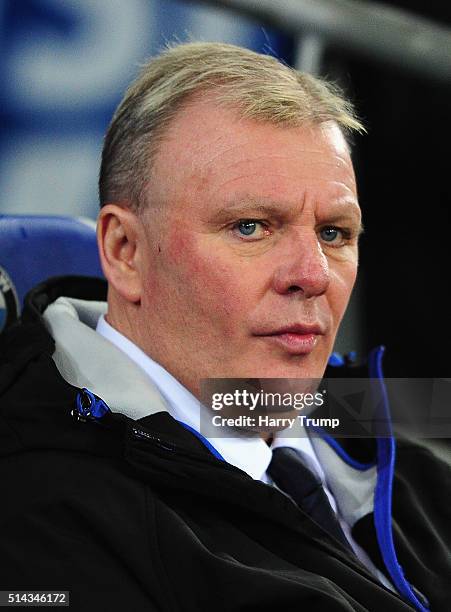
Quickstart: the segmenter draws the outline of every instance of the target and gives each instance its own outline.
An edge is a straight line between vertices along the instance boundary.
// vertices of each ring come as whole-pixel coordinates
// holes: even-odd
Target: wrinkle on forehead
[[[255,148],[256,134],[244,130],[236,135],[240,141],[231,145],[227,144],[228,134],[206,143],[197,149],[200,154],[199,161],[201,162],[199,170],[203,172],[208,170],[219,158],[224,166],[232,168],[243,163],[258,161],[263,159],[272,160],[284,160],[291,161],[294,155],[298,154],[303,157],[302,161],[303,165],[315,164],[334,165],[338,167],[348,166],[349,154],[348,146],[338,126],[329,126],[327,129],[317,125],[317,131],[322,132],[321,139],[327,136],[327,147],[329,151],[333,147],[335,155],[334,162],[324,159],[325,149],[318,147],[318,142],[307,144],[301,140],[295,147],[290,141],[290,155],[282,153],[278,154],[271,154],[265,152],[265,137],[261,139],[262,154],[257,156],[253,155],[247,160],[247,144]],[[274,128],[273,136],[282,137],[281,147],[283,151],[283,130],[288,129],[278,126],[270,126]],[[302,140],[302,131],[311,131],[309,126],[304,128],[290,128],[290,140],[292,136],[292,130],[296,129],[299,133],[298,139]],[[224,141],[227,146],[221,146]],[[201,155],[205,151],[205,156]]]
[[[246,172],[246,173],[231,177],[224,181],[222,181],[215,185],[213,193],[216,191],[225,187],[229,187],[244,180],[257,177],[257,178],[261,177],[261,172]],[[309,179],[310,185],[316,184],[327,183],[331,188],[333,187],[338,192],[341,188],[354,196],[354,184],[353,182],[349,185],[343,182],[333,181],[329,181],[326,179],[319,178],[316,180]],[[289,174],[267,172],[265,175],[266,180],[273,178],[276,179],[285,179],[289,180],[293,177]],[[302,175],[299,175],[299,179],[302,179]]]
[[[263,173],[266,180],[270,177],[301,180],[304,175],[312,182],[334,182],[338,184],[335,170],[339,170],[342,177],[341,184],[352,190],[355,186],[355,177],[350,157],[343,158],[335,155],[331,159],[331,151],[312,151],[307,148],[290,149],[289,154],[274,154],[269,151],[267,153],[255,154],[255,144],[251,142],[251,148],[248,153],[244,146],[232,156],[224,156],[221,152],[217,153],[214,160],[206,163],[203,159],[197,169],[197,177],[204,179],[210,178],[214,183],[218,178],[220,183],[227,184],[220,179],[228,174],[231,182],[237,181],[241,178],[252,177]]]
[[[346,170],[349,166],[348,178],[354,179],[354,174],[352,168],[347,160],[342,158],[337,157],[333,159],[325,159],[324,150],[317,158],[310,154],[308,150],[309,156],[306,158],[298,159],[294,153],[287,155],[267,155],[263,154],[259,156],[254,156],[238,160],[234,159],[229,162],[222,160],[221,167],[222,171],[227,170],[233,170],[238,167],[239,168],[249,167],[261,161],[269,163],[271,168],[271,162],[278,161],[283,161],[287,170],[291,167],[299,177],[309,172],[312,167],[322,167],[326,170],[342,169]],[[282,176],[285,174],[281,173],[278,175]],[[327,180],[326,175],[323,179]]]

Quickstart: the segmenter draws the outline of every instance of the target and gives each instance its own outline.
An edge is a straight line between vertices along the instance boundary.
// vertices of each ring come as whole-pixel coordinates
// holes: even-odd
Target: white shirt
[[[307,435],[287,438],[276,432],[270,448],[261,437],[249,437],[237,434],[231,437],[216,437],[204,436],[226,461],[243,471],[256,480],[271,483],[267,470],[272,458],[272,451],[278,447],[291,447],[302,453],[309,467],[314,470],[321,480],[332,507],[349,542],[356,555],[369,570],[387,587],[394,590],[388,580],[374,565],[366,552],[352,538],[350,525],[340,516],[335,498],[328,487],[325,473],[316,455],[310,440]],[[101,315],[95,330],[125,353],[149,376],[167,402],[168,411],[173,418],[186,424],[199,432],[201,428],[202,408],[198,399],[164,368],[153,360],[131,341],[111,326]],[[134,418],[141,418],[148,416],[143,409],[143,414]]]

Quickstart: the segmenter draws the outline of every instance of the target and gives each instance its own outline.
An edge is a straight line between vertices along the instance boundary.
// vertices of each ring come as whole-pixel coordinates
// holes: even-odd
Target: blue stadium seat
[[[44,216],[0,215],[0,331],[15,320],[19,316],[24,296],[35,285],[52,276],[71,274],[103,277],[96,243],[95,222],[89,219],[63,216]]]

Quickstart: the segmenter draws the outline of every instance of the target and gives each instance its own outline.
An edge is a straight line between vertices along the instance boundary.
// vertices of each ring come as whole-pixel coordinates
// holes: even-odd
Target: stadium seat
[[[69,274],[103,277],[96,244],[95,223],[92,219],[61,216],[46,216],[0,215],[0,332],[19,317],[24,296],[32,287],[50,277]]]

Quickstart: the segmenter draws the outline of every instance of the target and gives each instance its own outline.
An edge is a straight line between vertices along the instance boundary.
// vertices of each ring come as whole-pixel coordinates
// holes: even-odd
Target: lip
[[[280,334],[261,336],[261,337],[282,347],[287,352],[294,355],[299,355],[308,354],[312,352],[316,345],[319,337],[315,334],[306,334],[284,333],[285,334]]]
[[[268,333],[257,334],[259,336],[279,346],[289,353],[295,355],[303,355],[311,353],[317,344],[319,336],[325,334],[320,325],[315,325],[293,324]]]

